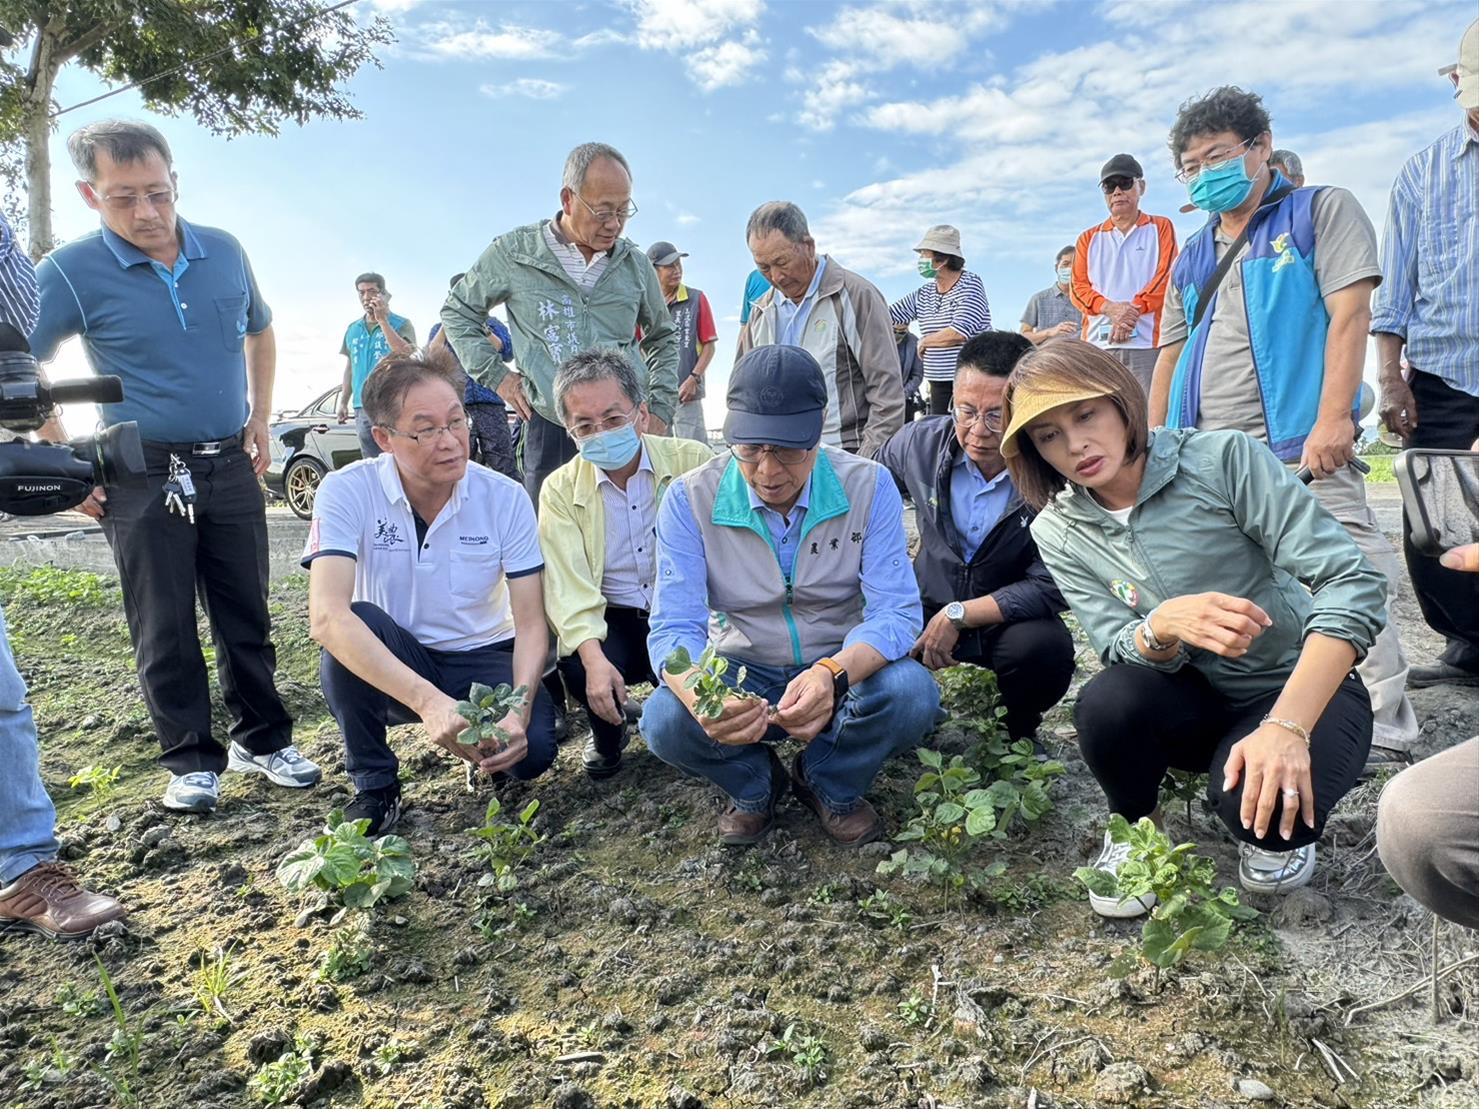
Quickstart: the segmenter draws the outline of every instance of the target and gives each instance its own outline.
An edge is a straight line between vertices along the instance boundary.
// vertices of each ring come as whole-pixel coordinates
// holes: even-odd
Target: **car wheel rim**
[[[310,466],[298,466],[287,477],[287,497],[292,508],[300,513],[311,513],[313,501],[320,478],[316,470]]]

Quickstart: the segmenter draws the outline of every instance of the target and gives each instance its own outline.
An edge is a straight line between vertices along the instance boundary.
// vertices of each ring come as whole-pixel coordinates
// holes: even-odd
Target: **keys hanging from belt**
[[[193,525],[195,521],[194,506],[197,496],[192,476],[187,466],[179,456],[171,453],[169,464],[169,476],[163,487],[165,505],[168,512],[175,513],[186,519]]]

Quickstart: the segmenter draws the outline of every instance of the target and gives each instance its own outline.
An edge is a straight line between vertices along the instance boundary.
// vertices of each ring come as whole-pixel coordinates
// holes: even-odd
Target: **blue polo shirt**
[[[95,373],[118,375],[123,381],[124,401],[100,406],[104,424],[135,420],[145,441],[196,442],[224,438],[240,432],[249,414],[244,337],[267,329],[273,316],[260,296],[248,259],[237,240],[226,232],[176,220],[182,248],[172,271],[105,227],[55,249],[37,267],[41,315],[29,341],[38,360],[49,361],[64,340],[79,334]]]
[[[379,361],[392,351],[379,323],[369,326],[361,316],[346,329],[340,353],[349,359],[351,368],[351,407],[358,410],[361,406],[361,396],[363,384]],[[416,343],[414,328],[408,319],[392,312],[388,316],[391,327],[414,347]]]

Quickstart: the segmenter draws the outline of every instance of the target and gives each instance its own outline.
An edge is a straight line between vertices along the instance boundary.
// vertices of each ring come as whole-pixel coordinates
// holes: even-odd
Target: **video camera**
[[[20,516],[37,516],[63,511],[83,502],[95,486],[108,486],[125,477],[141,477],[147,472],[136,422],[114,424],[94,437],[76,439],[64,445],[20,440],[0,444],[0,511]],[[54,405],[67,402],[117,403],[124,398],[121,378],[108,376],[43,384],[26,338],[12,325],[0,323],[0,426],[21,433],[37,430],[53,415]]]

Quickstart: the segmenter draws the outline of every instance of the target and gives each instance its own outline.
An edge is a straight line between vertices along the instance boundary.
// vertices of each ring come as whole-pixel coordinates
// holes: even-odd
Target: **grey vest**
[[[750,507],[748,488],[736,462],[723,455],[684,476],[693,516],[704,541],[711,641],[720,653],[749,662],[776,667],[803,667],[840,649],[847,634],[862,621],[861,551],[878,481],[878,464],[836,448],[822,447],[813,474],[809,504],[799,537],[790,581],[784,577],[772,534],[758,511]]]
[[[677,378],[679,385],[691,375],[698,359],[699,347],[697,336],[701,290],[685,285],[688,294],[687,299],[681,302],[670,302],[668,306],[677,334],[678,355],[679,359]],[[704,381],[702,376],[699,380],[699,398],[705,396]]]

